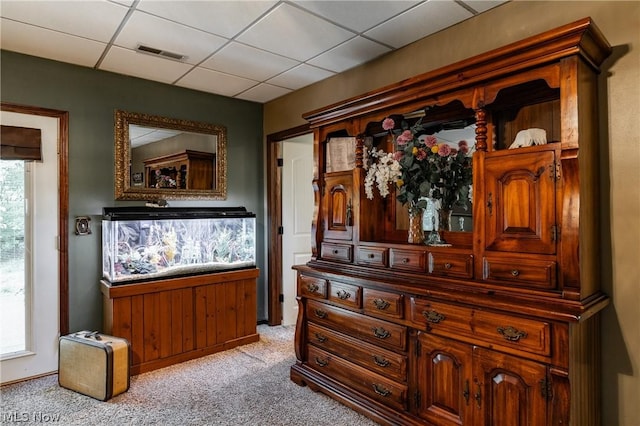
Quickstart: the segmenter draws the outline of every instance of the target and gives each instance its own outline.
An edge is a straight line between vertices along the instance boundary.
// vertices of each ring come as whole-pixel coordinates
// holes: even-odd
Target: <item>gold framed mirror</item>
[[[227,195],[226,177],[227,179],[226,156],[227,130],[224,126],[188,120],[176,119],[118,110],[116,110],[114,127],[115,139],[115,200],[144,200],[148,201],[178,199],[225,200]]]

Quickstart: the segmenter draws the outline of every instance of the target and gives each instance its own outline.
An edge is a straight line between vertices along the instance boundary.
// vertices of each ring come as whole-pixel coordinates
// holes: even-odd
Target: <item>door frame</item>
[[[306,124],[293,128],[267,135],[266,139],[267,143],[267,218],[268,226],[267,230],[268,252],[268,274],[267,278],[268,314],[267,322],[272,326],[282,324],[282,307],[280,297],[283,291],[282,286],[282,236],[279,232],[279,228],[282,224],[282,169],[278,160],[282,158],[282,140],[311,133],[310,125]]]
[[[69,113],[66,111],[1,102],[0,110],[28,115],[52,117],[58,119],[58,203],[59,207],[58,218],[58,262],[59,302],[59,331],[61,335],[68,334],[69,328],[68,253],[68,213],[69,209],[68,174],[68,145]]]

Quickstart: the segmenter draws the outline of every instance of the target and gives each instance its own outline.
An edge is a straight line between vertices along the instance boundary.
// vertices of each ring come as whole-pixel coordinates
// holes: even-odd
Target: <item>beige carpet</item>
[[[269,327],[261,324],[257,331],[262,335],[259,342],[133,377],[129,391],[106,402],[96,400],[58,386],[56,375],[28,381],[0,388],[0,424],[33,424],[54,423],[62,425],[279,425],[346,425],[350,426],[371,425],[375,423],[321,394],[295,384],[289,380],[289,367],[294,363],[293,340],[294,327]]]

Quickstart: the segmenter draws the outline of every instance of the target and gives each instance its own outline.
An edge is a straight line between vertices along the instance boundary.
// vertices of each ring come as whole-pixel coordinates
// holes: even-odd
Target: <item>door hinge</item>
[[[552,400],[553,396],[552,386],[551,382],[548,377],[549,376],[545,376],[544,378],[540,380],[540,388],[542,397],[548,401]]]
[[[559,163],[555,162],[554,163],[549,165],[549,168],[550,178],[556,181],[559,181],[561,176],[560,165]]]
[[[420,341],[416,340],[415,343],[415,356],[419,357],[421,354],[421,348]]]
[[[284,302],[284,294],[280,294],[279,297],[279,302],[282,303]]]
[[[283,167],[283,158],[277,158],[277,167]]]
[[[414,394],[414,408],[419,409],[421,405],[421,395],[420,391],[415,391]]]
[[[560,231],[558,225],[552,225],[551,228],[551,237],[553,242],[557,242],[559,240],[560,236]]]
[[[277,231],[278,235],[283,235],[284,231],[284,230],[283,226],[279,226]]]

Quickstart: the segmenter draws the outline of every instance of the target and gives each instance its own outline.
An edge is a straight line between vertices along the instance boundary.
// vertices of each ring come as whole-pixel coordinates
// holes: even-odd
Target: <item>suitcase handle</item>
[[[79,332],[75,334],[78,335],[79,335],[85,338],[93,338],[96,340],[102,340],[102,337],[100,336],[98,331],[94,331],[92,332]]]

